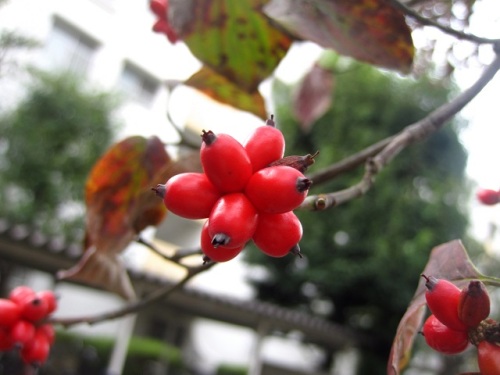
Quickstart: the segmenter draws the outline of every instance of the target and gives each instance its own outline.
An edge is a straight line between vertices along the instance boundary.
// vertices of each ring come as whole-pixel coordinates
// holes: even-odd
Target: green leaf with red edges
[[[218,74],[214,71],[207,67],[203,67],[183,83],[197,89],[211,98],[220,102],[237,108],[241,110],[250,112],[263,119],[267,119],[267,114],[264,100],[260,93],[256,90],[252,92],[248,92],[243,90],[225,77]]]
[[[292,34],[302,39],[312,41],[324,47],[334,49],[339,53],[374,65],[407,73],[411,70],[414,54],[414,49],[410,30],[401,11],[393,7],[386,0],[271,0],[264,8],[264,12],[271,18]]]
[[[500,286],[500,279],[483,275],[476,268],[471,261],[466,250],[460,241],[456,240],[441,245],[433,249],[428,262],[422,273],[426,275],[449,280],[456,284],[460,288],[464,287],[470,280],[479,280],[488,285],[493,285]],[[411,355],[412,347],[417,334],[420,331],[426,312],[425,289],[425,280],[421,278],[414,296],[398,326],[391,350],[387,370],[387,375],[398,375],[408,365]]]
[[[169,23],[195,56],[205,65],[228,79],[244,91],[253,94],[263,80],[270,76],[290,47],[292,40],[288,35],[273,26],[266,16],[262,14],[261,8],[268,0],[169,0]]]

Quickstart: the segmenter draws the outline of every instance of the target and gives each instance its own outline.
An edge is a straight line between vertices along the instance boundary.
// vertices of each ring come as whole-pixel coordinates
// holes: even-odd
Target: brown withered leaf
[[[166,211],[161,200],[151,192],[151,187],[164,182],[173,175],[183,171],[182,165],[174,163],[168,155],[162,142],[156,137],[146,138],[139,136],[133,136],[115,144],[106,152],[94,166],[88,177],[85,189],[85,195],[87,211],[86,222],[86,232],[84,246],[84,255],[76,265],[68,270],[60,271],[57,277],[95,285],[129,299],[134,298],[135,294],[125,269],[118,256],[136,237],[145,227],[158,225],[165,217]]]
[[[293,108],[294,114],[301,124],[302,128],[306,133],[310,131],[314,123],[326,113],[331,106],[333,98],[333,94],[335,79],[333,73],[317,64],[316,63],[303,79],[294,95],[294,104]]]
[[[270,0],[268,4],[264,6],[264,12],[272,19],[292,34],[302,39],[312,41],[323,47],[334,49],[339,53],[374,65],[407,73],[411,70],[414,54],[414,48],[411,36],[411,30],[407,25],[403,13],[384,0],[317,0],[313,1],[305,0]]]

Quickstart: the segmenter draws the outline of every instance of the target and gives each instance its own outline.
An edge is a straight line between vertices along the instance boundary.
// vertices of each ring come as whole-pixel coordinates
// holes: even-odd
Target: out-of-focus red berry
[[[476,196],[479,201],[483,204],[488,205],[494,205],[500,202],[500,193],[497,191],[491,189],[487,189],[481,188],[476,192]]]

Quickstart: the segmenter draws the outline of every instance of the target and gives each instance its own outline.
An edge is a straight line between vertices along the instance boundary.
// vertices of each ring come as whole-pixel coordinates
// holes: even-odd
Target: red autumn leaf
[[[205,65],[232,82],[243,91],[253,94],[263,80],[270,76],[288,50],[292,41],[288,34],[276,28],[260,10],[267,0],[198,0],[194,1],[178,0],[170,0],[168,19],[169,23],[176,33],[186,44],[192,53]]]
[[[59,278],[75,280],[99,286],[114,292],[125,298],[133,298],[134,293],[126,272],[117,256],[134,240],[138,233],[148,226],[160,224],[166,213],[161,201],[150,192],[151,187],[165,179],[161,174],[172,170],[172,163],[162,142],[156,137],[146,138],[134,135],[112,146],[94,166],[87,180],[85,191],[85,197],[87,209],[85,242],[84,247],[85,254],[77,265],[68,270],[59,272]]]
[[[461,288],[467,284],[471,279],[481,280],[486,284],[500,286],[500,279],[483,275],[478,271],[471,261],[465,249],[460,241],[456,240],[441,245],[433,249],[428,262],[422,274],[445,279],[451,281]],[[387,375],[398,375],[408,364],[411,356],[411,352],[415,338],[421,327],[426,310],[425,293],[425,280],[421,278],[414,296],[398,326],[391,350],[387,370]]]
[[[294,107],[293,105],[294,114],[301,123],[302,129],[308,133],[315,121],[325,114],[331,106],[334,86],[334,76],[331,71],[323,68],[319,65],[315,63],[310,72],[304,78],[299,86],[294,98]]]
[[[264,8],[264,12],[292,34],[305,40],[310,40],[324,47],[333,49],[340,53],[371,64],[408,73],[411,68],[414,55],[414,49],[410,30],[401,11],[393,7],[386,0],[317,0],[313,1],[303,0],[271,0]]]
[[[267,118],[264,100],[260,93],[256,90],[252,92],[245,91],[231,81],[207,67],[202,67],[198,72],[193,75],[184,83],[189,86],[195,88],[211,98],[222,103],[232,106],[241,110],[250,112],[263,119]]]

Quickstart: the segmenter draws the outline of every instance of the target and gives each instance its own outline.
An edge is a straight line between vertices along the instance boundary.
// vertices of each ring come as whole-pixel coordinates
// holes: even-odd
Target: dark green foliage
[[[3,115],[0,119],[0,215],[14,221],[37,226],[51,233],[74,235],[75,230],[82,227],[83,208],[82,204],[85,179],[93,164],[111,142],[114,129],[111,112],[116,103],[110,94],[83,89],[81,82],[68,75],[52,75],[38,72],[32,85],[27,91],[27,95],[12,112]]]
[[[449,240],[463,237],[467,226],[462,203],[466,197],[464,170],[467,157],[453,126],[448,126],[427,140],[404,150],[377,178],[375,185],[365,196],[324,212],[296,211],[303,224],[304,234],[301,246],[305,259],[301,260],[292,256],[281,259],[273,259],[260,255],[257,250],[248,252],[247,261],[266,267],[269,276],[263,280],[253,280],[260,298],[318,313],[333,321],[368,333],[378,342],[375,348],[365,348],[370,355],[362,356],[364,369],[369,362],[370,374],[383,374],[396,327],[414,292],[421,272],[433,247]],[[312,153],[321,150],[312,172],[342,159],[400,130],[418,119],[447,100],[448,91],[425,80],[417,82],[381,73],[371,67],[358,64],[350,64],[342,69],[335,59],[326,63],[335,71],[336,84],[333,108],[318,121],[310,133],[303,133],[291,114],[293,88],[277,82],[274,88],[277,122],[284,132],[287,142],[287,155]],[[363,167],[313,188],[311,194],[335,191],[349,187],[362,179]]]
[[[59,330],[57,334],[57,338],[51,350],[49,359],[39,371],[39,375],[59,375],[71,373],[76,374],[105,374],[112,351],[115,339],[110,337],[88,336],[83,336],[77,333],[71,333],[65,330]],[[153,365],[160,364],[164,367],[168,367],[168,373],[174,375],[185,375],[189,374],[184,363],[181,350],[161,341],[143,337],[134,336],[130,340],[125,364],[122,375],[150,374],[154,372]],[[13,372],[14,368],[23,368],[19,356],[7,353],[0,360],[0,368],[12,371],[8,373],[21,373],[21,371]]]
[[[248,369],[245,367],[237,365],[226,364],[222,364],[217,368],[216,373],[216,375],[245,375],[248,373]]]

